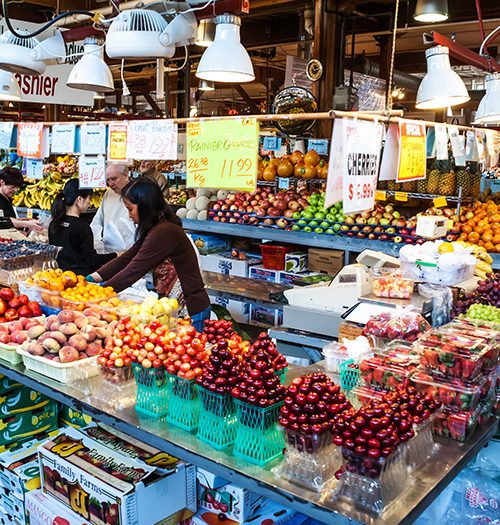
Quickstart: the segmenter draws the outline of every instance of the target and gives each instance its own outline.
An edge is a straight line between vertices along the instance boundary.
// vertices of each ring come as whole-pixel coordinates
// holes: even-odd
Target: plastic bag
[[[451,320],[450,315],[453,304],[453,297],[451,289],[447,286],[428,284],[418,284],[418,292],[421,297],[428,299],[432,299],[432,326],[437,327],[447,324]]]
[[[391,340],[398,339],[412,342],[416,340],[419,334],[431,328],[428,322],[418,313],[410,307],[406,307],[402,309],[397,308],[390,312],[384,312],[376,316],[372,316],[366,324],[362,334],[374,338],[388,339]]]
[[[353,359],[354,363],[358,363],[368,355],[366,354],[371,354],[372,350],[369,340],[363,336],[359,336],[353,340],[346,339],[342,339],[342,342],[345,348],[349,359]]]

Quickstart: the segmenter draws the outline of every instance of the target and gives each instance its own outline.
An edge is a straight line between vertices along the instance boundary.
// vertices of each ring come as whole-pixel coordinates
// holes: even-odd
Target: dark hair
[[[5,184],[17,187],[21,187],[24,181],[23,173],[17,168],[8,166],[3,168],[0,172],[0,179],[4,181]]]
[[[49,233],[54,234],[60,226],[63,219],[66,214],[66,207],[73,205],[78,197],[86,198],[92,194],[92,189],[79,189],[79,179],[73,178],[66,183],[63,190],[57,195],[52,204],[51,209],[52,220],[49,226]]]
[[[175,214],[172,209],[166,202],[162,192],[159,186],[156,182],[146,178],[139,178],[128,183],[123,189],[121,193],[123,199],[126,199],[133,204],[138,206],[138,214],[139,222],[136,233],[136,240],[144,237],[150,230],[154,226],[162,220],[166,220],[180,226],[182,225],[181,221]]]

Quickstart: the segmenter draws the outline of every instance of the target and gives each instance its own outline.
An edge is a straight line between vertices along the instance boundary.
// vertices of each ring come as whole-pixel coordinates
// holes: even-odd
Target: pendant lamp
[[[226,83],[241,83],[253,81],[255,77],[252,63],[248,53],[241,43],[240,38],[240,29],[241,21],[240,17],[229,14],[226,14],[216,17],[216,31],[214,43],[206,49],[202,56],[197,69],[196,76],[203,80]]]
[[[5,31],[0,37],[0,69],[16,73],[27,75],[39,75],[43,74],[46,68],[46,64],[42,61],[32,57],[30,52],[38,45],[38,41],[34,38],[18,38],[9,31]],[[22,35],[28,35],[27,31],[17,31]]]
[[[0,100],[5,101],[21,101],[21,92],[18,83],[13,74],[7,71],[0,70]]]
[[[31,57],[33,60],[42,61],[46,64],[49,65],[61,64],[65,62],[66,56],[66,49],[64,40],[61,32],[57,30],[54,35],[38,43],[35,48],[31,52]]]
[[[444,46],[436,46],[426,50],[427,68],[427,73],[420,84],[417,92],[416,105],[416,109],[436,109],[450,107],[462,104],[471,99],[464,83],[458,74],[451,69],[449,58],[449,49]]]
[[[204,80],[201,80],[199,84],[199,91],[207,92],[216,90],[215,89],[215,86],[213,82]]]
[[[414,19],[420,22],[431,23],[441,22],[448,19],[448,4],[447,0],[418,0],[416,6],[414,14]]]
[[[485,79],[486,83],[486,93],[480,102],[476,114],[474,124],[485,124],[500,125],[500,73],[497,72],[492,74],[487,75]]]
[[[110,92],[114,92],[114,86],[112,74],[108,66],[103,59],[103,49],[98,39],[94,37],[87,37],[84,41],[84,53],[81,58],[75,65],[71,71],[66,85],[71,88],[102,93]]]
[[[199,22],[196,34],[194,43],[198,46],[203,47],[209,47],[213,43],[215,36],[215,31],[216,27],[213,19],[204,19]]]

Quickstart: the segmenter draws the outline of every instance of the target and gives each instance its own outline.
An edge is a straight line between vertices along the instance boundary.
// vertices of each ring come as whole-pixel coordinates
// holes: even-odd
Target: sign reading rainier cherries
[[[198,188],[217,188],[250,192],[256,190],[259,141],[259,124],[255,118],[205,120],[192,121],[187,123],[187,186]]]

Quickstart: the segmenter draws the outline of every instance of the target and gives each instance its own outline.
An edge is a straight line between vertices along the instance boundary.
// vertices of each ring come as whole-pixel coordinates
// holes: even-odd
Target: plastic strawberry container
[[[372,285],[373,293],[376,297],[405,299],[409,299],[412,297],[414,289],[414,281],[410,279],[401,276],[400,270],[392,269],[381,269],[372,269]]]
[[[419,356],[412,344],[402,341],[390,341],[388,344],[379,346],[374,348],[374,354],[383,359],[385,363],[389,364],[402,366],[417,365],[419,362]]]
[[[433,426],[433,433],[438,436],[451,439],[462,442],[467,441],[473,434],[477,428],[480,412],[479,407],[474,411],[463,411],[455,412],[449,409],[442,409],[434,421]]]
[[[394,390],[397,386],[401,385],[405,387],[410,384],[410,379],[412,374],[417,368],[416,364],[411,363],[404,365],[387,362],[383,357],[376,356],[371,358],[363,360],[359,366],[362,380],[365,385],[370,385],[379,389],[390,390]]]

